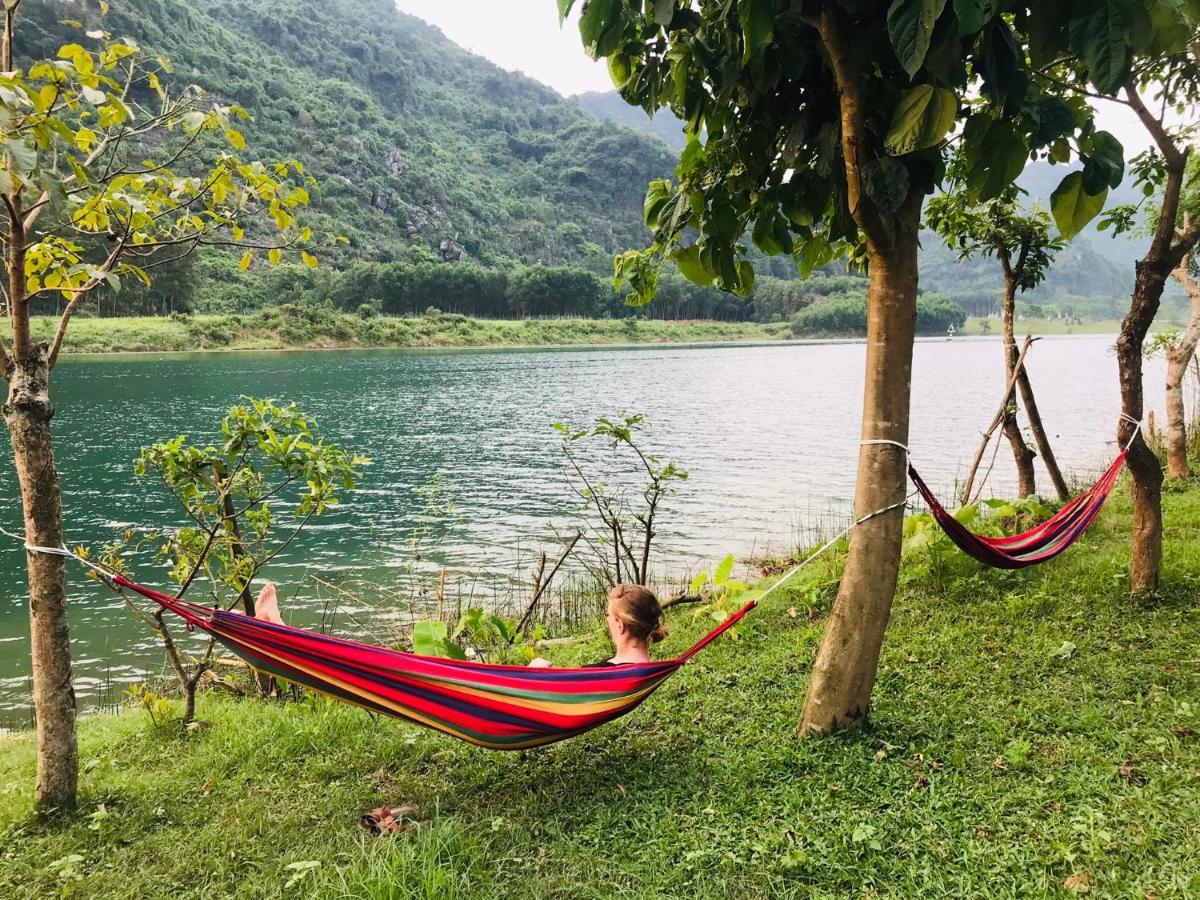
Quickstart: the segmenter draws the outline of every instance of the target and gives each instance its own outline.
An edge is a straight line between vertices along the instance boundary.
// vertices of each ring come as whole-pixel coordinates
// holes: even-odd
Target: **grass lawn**
[[[245,316],[73,318],[64,344],[67,353],[163,351],[363,347],[367,348],[519,346],[780,340],[792,336],[786,323],[773,324],[691,321],[591,319],[491,320],[454,315],[364,319],[356,315],[324,311],[306,317],[293,311],[273,310]],[[57,321],[44,315],[33,319],[34,337],[48,341]]]
[[[481,751],[432,733],[317,699],[289,704],[201,697],[200,715],[210,726],[190,735],[153,729],[140,711],[82,721],[82,808],[77,815],[48,824],[31,817],[33,746],[28,734],[0,739],[0,896],[175,897],[911,897],[1200,896],[1200,487],[1168,490],[1165,587],[1156,599],[1132,599],[1125,590],[1130,505],[1120,490],[1088,538],[1056,562],[1015,574],[983,569],[944,547],[916,550],[906,560],[869,728],[831,739],[798,741],[793,731],[834,581],[836,561],[769,599],[735,640],[720,640],[629,717],[562,745],[515,756]],[[355,823],[367,808],[412,801],[423,827],[391,837],[369,838]],[[667,652],[683,647],[709,625],[685,609],[674,612]],[[599,630],[592,644],[559,649],[560,663],[600,655]]]

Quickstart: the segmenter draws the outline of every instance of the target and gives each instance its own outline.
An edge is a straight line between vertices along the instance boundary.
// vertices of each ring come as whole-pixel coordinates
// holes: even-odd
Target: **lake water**
[[[789,548],[812,535],[805,526],[848,514],[858,448],[864,344],[851,342],[777,345],[447,352],[390,351],[147,355],[67,359],[55,373],[56,435],[69,543],[96,546],[130,524],[161,526],[183,524],[159,487],[135,480],[130,467],[141,446],[182,433],[207,442],[226,408],[244,394],[296,400],[330,439],[374,458],[360,489],[339,511],[315,523],[265,574],[286,585],[298,585],[306,572],[336,581],[351,570],[385,584],[412,563],[412,530],[420,524],[425,500],[415,491],[440,476],[457,509],[426,543],[425,566],[445,564],[455,585],[488,572],[507,577],[529,566],[534,548],[549,544],[548,521],[569,526],[574,503],[552,425],[625,412],[643,412],[651,425],[644,443],[662,457],[676,460],[691,473],[661,519],[662,571],[678,575],[725,554]],[[1002,358],[998,338],[919,341],[915,352],[911,441],[914,462],[935,489],[948,493],[963,474],[1002,390]],[[1027,363],[1046,424],[1067,477],[1088,478],[1111,460],[1119,391],[1111,335],[1046,339],[1033,348]],[[69,569],[77,692],[84,703],[107,683],[119,684],[161,670],[161,653],[120,600]],[[19,714],[28,699],[28,644],[22,549],[4,539],[0,546],[0,716]],[[21,518],[10,462],[0,468],[0,525],[19,532]],[[306,588],[293,597],[281,591],[298,620],[311,623],[327,611],[327,599]],[[1002,494],[1014,487],[1011,460],[1002,449],[988,489]],[[162,569],[147,554],[134,574],[150,584],[167,585]],[[1147,397],[1161,408],[1162,364],[1147,366]]]

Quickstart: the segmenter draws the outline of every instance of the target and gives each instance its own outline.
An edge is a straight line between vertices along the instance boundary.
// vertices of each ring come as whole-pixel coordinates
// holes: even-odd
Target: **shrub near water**
[[[798,337],[819,336],[865,336],[867,329],[867,300],[865,292],[842,296],[801,310],[791,320],[792,334]],[[945,333],[952,325],[956,331],[967,321],[963,308],[945,295],[921,295],[917,302],[917,334]]]

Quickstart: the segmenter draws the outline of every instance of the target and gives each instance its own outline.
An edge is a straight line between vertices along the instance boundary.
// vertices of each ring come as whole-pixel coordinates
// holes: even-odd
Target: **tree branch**
[[[51,346],[48,362],[49,369],[53,369],[57,362],[60,353],[71,316],[84,297],[100,284],[102,279],[94,275],[82,286],[72,293],[72,297],[61,314]],[[129,236],[129,232],[127,228],[117,244],[100,267],[100,271],[104,273],[110,272],[113,266],[122,253]]]
[[[1127,99],[1127,105],[1133,109],[1163,155],[1169,167],[1173,165],[1182,167],[1186,160],[1186,153],[1180,150],[1168,133],[1161,120],[1154,116],[1145,105],[1138,92],[1135,82],[1129,81],[1122,87]],[[1174,215],[1170,220],[1174,224]]]

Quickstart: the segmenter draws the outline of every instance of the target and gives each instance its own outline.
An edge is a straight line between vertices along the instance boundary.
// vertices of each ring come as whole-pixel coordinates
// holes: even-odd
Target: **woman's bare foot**
[[[258,596],[255,607],[255,618],[272,623],[281,625],[285,624],[279,612],[276,587],[273,582],[268,581],[261,590]]]

